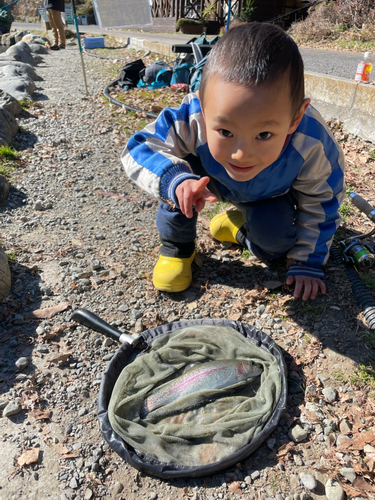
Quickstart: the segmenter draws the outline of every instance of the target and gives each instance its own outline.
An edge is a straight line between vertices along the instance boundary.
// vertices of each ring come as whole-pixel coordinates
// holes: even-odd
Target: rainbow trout
[[[149,413],[161,407],[173,402],[181,398],[200,391],[206,391],[220,389],[232,386],[240,382],[254,378],[260,375],[263,368],[259,365],[250,361],[224,360],[219,360],[202,363],[186,370],[184,374],[152,390],[143,403],[140,412],[140,419],[146,418]]]

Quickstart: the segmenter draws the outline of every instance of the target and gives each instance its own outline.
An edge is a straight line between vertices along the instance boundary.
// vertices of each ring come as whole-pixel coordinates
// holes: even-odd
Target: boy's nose
[[[251,159],[251,154],[244,148],[238,148],[234,151],[233,151],[231,156],[232,160],[233,160],[244,163],[244,162],[248,163]]]

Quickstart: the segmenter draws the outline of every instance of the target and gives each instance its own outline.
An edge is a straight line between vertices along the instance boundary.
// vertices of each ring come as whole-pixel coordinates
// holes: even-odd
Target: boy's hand
[[[176,189],[176,196],[178,200],[181,211],[186,217],[191,218],[193,215],[193,206],[195,206],[196,211],[199,212],[204,208],[206,201],[216,202],[217,199],[206,187],[210,179],[207,175],[198,180],[194,179],[187,179],[179,184]]]
[[[294,297],[298,299],[304,287],[304,292],[302,298],[303,301],[307,301],[310,297],[313,301],[317,296],[319,289],[323,295],[326,293],[326,287],[324,283],[321,279],[312,277],[311,276],[301,275],[295,276],[291,275],[287,277],[286,284],[291,285],[295,282],[295,286]]]

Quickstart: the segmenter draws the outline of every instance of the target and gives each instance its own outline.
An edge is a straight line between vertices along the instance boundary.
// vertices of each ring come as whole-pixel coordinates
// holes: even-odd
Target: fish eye
[[[229,137],[233,137],[233,135],[229,130],[223,129],[219,129],[219,133],[224,137],[228,138]]]
[[[267,140],[273,135],[269,132],[260,132],[262,133],[258,134],[257,139],[263,140]]]

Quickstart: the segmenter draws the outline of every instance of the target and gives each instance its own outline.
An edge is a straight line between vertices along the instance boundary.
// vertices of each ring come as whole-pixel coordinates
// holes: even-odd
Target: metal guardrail
[[[283,18],[287,17],[296,12],[307,9],[320,3],[322,3],[327,0],[319,0],[317,1],[312,1],[305,5],[292,10],[286,13],[276,16],[265,21],[263,22],[270,23],[271,23]]]

